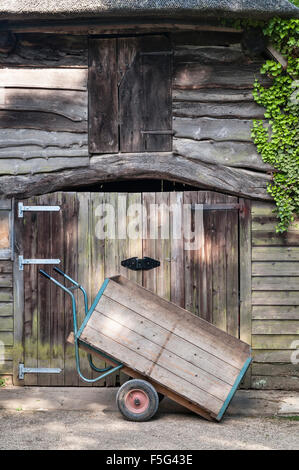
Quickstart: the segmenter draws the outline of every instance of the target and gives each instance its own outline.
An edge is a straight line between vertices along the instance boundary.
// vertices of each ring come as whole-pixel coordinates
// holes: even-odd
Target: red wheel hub
[[[132,389],[126,394],[125,399],[125,404],[128,410],[133,413],[142,413],[148,408],[150,401],[148,396],[144,390],[138,389]]]

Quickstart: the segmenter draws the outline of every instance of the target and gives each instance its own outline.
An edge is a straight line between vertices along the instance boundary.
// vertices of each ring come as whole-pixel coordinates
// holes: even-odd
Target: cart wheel
[[[157,411],[159,403],[159,397],[154,387],[149,383],[143,380],[137,379],[133,379],[123,384],[118,391],[116,399],[119,410],[127,420],[136,421],[146,421],[152,418]]]

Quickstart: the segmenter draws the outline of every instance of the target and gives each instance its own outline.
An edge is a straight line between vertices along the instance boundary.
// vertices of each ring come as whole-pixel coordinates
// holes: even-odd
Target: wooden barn
[[[15,385],[84,386],[76,373],[73,347],[65,341],[72,328],[72,314],[69,301],[64,294],[38,275],[39,267],[53,273],[51,263],[60,260],[59,267],[86,287],[90,298],[94,298],[105,277],[119,273],[192,312],[252,346],[253,362],[243,384],[243,388],[299,390],[298,348],[299,344],[299,220],[295,221],[285,235],[277,235],[274,205],[267,191],[273,169],[263,162],[251,139],[252,119],[264,119],[264,110],[253,101],[252,90],[256,77],[267,87],[271,80],[258,72],[270,52],[267,43],[252,50],[245,40],[250,32],[230,27],[222,20],[243,18],[266,19],[278,16],[286,18],[299,17],[299,9],[285,0],[166,0],[90,0],[34,1],[2,0],[0,6],[0,375]],[[135,272],[121,263],[133,257],[148,257],[160,262],[160,266]],[[62,368],[60,374],[26,373],[20,379],[19,364],[27,368]],[[118,373],[97,386],[113,386],[127,380],[123,373]],[[88,375],[88,360],[83,356],[82,369]],[[199,241],[190,247],[191,236]]]

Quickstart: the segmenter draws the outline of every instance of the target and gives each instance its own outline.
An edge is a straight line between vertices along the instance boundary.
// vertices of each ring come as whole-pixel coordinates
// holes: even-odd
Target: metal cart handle
[[[85,290],[79,283],[74,280],[60,269],[56,267],[52,268],[59,274],[63,276],[63,277],[71,282],[77,288],[83,293],[84,299],[85,315],[87,315],[88,311],[88,299],[87,294]]]
[[[110,374],[122,368],[124,364],[120,364],[114,367],[110,366],[104,369],[97,369],[92,362],[92,358],[90,354],[89,361],[91,366],[95,371],[100,372],[104,372],[98,377],[94,379],[89,379],[85,378],[81,372],[80,367],[80,360],[78,342],[77,334],[78,332],[77,320],[76,303],[74,295],[70,290],[60,283],[54,278],[44,271],[45,270],[40,269],[39,271],[41,275],[45,277],[51,281],[63,290],[70,295],[72,301],[73,319],[74,328],[75,346],[75,351],[76,363],[77,371],[80,377],[85,381],[89,383],[93,383],[100,380]],[[79,288],[80,288],[79,284],[74,281],[66,275],[61,270],[61,274],[75,284],[78,284]],[[85,290],[82,288],[81,290],[86,294]],[[87,301],[85,304],[85,311],[86,309]]]

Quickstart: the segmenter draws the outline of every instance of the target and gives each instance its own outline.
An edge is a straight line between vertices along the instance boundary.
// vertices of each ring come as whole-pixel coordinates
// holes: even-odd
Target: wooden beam
[[[240,229],[239,240],[240,264],[240,339],[251,345],[251,317],[252,313],[251,298],[251,201],[244,199],[240,199],[239,225]],[[251,368],[249,368],[243,382],[243,388],[250,388],[251,382]]]
[[[73,19],[68,21],[58,20],[54,21],[48,20],[42,20],[37,23],[36,21],[30,21],[14,22],[10,21],[2,22],[0,27],[0,31],[23,32],[44,32],[54,34],[117,34],[130,33],[134,34],[150,32],[181,31],[197,31],[220,32],[236,34],[241,36],[242,30],[237,29],[220,25],[207,24],[193,20],[163,19],[140,20],[136,18],[132,19],[103,21],[93,18],[87,18],[80,20]]]
[[[273,44],[269,43],[267,46],[266,50],[270,55],[273,58],[282,65],[282,66],[284,70],[287,68],[288,62],[279,51],[278,51],[274,48]]]
[[[0,195],[7,195],[21,197],[46,193],[65,188],[75,187],[84,184],[90,184],[107,181],[150,179],[163,179],[180,182],[198,187],[222,192],[234,195],[264,200],[272,199],[267,192],[267,185],[271,177],[265,173],[236,168],[232,168],[222,165],[218,166],[197,161],[168,152],[156,153],[141,152],[143,153],[115,154],[103,155],[92,157],[89,165],[59,172],[45,172],[41,174],[15,175],[0,177]]]

